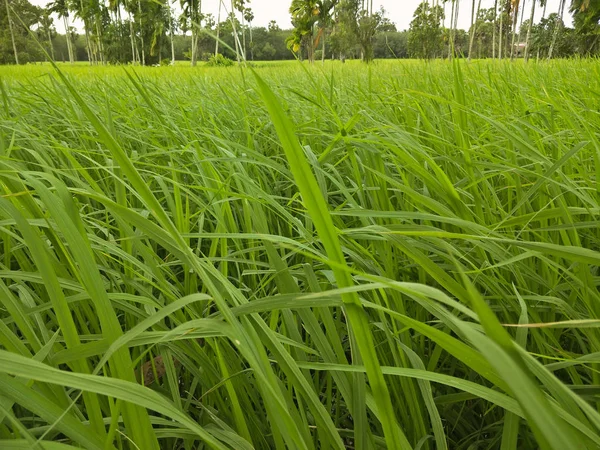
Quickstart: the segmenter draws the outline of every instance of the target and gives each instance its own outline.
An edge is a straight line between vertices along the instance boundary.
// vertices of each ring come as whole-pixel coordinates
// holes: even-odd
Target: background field
[[[536,64],[500,62],[401,62],[258,65],[252,69],[61,67],[61,75],[48,66],[0,68],[0,448],[39,448],[141,449],[254,448],[584,449],[600,447],[599,221],[600,201],[600,63],[575,60]]]

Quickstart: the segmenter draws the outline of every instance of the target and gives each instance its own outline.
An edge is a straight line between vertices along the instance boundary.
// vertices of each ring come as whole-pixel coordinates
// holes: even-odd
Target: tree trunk
[[[192,22],[192,36],[191,57],[191,66],[194,67],[197,65],[197,32],[196,27],[193,20]]]
[[[499,50],[498,48],[499,56],[500,61],[503,57],[503,25],[504,9],[501,9],[500,17],[499,36]]]
[[[215,57],[217,56],[219,48],[220,31],[221,13],[222,4],[222,0],[220,0],[219,3],[219,7],[218,12],[216,36],[215,53]]]
[[[455,12],[456,2],[456,0],[452,0],[451,11],[450,23],[450,27],[449,34],[450,32],[449,40],[449,44],[450,48],[449,49],[448,56],[449,60],[452,60],[454,52],[454,31],[453,29]]]
[[[86,52],[87,50],[89,64],[92,65],[93,63],[93,58],[91,46],[90,42],[89,31],[87,20],[85,17],[86,14],[83,2],[83,0],[80,0],[80,8],[81,8],[80,12],[82,17],[82,21],[84,22],[84,28],[86,39]]]
[[[251,61],[254,61],[254,51],[253,53],[254,45],[253,38],[252,23],[249,23],[250,44]]]
[[[50,29],[48,27],[47,32],[48,42],[49,44],[50,54],[52,58],[52,60],[55,60],[54,49],[54,47],[52,41]]]
[[[529,58],[530,41],[531,37],[531,33],[534,19],[535,13],[536,4],[537,0],[532,0],[532,5],[529,24],[528,23],[527,37],[526,35],[525,49],[524,58],[525,62],[528,62]]]
[[[471,60],[472,50],[473,50],[474,40],[476,32],[477,16],[478,18],[481,6],[481,0],[478,1],[477,11],[476,12],[476,16],[475,13],[475,0],[473,0],[473,4],[471,26],[471,33],[469,47],[469,58],[468,56],[469,61]],[[473,16],[475,15],[475,19]]]
[[[98,49],[100,60],[100,61],[103,65],[107,63],[105,59],[103,43],[102,38],[102,32],[98,22],[98,18],[96,18],[96,29],[98,44]]]
[[[325,61],[326,46],[326,42],[325,32],[322,37],[322,65],[324,65]]]
[[[459,9],[460,5],[460,0],[456,0],[456,4],[454,20],[454,27],[453,25],[454,34],[453,43],[455,48],[456,44],[456,39],[458,28]],[[453,51],[455,54],[456,49],[454,48]]]
[[[131,44],[132,50],[132,64],[135,65],[136,63],[136,53],[137,47],[135,41],[135,37],[134,22],[133,20],[130,12],[128,12],[129,17],[130,35]],[[139,59],[137,59],[137,62],[139,62]]]
[[[492,49],[493,59],[496,59],[496,41],[497,21],[497,6],[498,0],[495,0],[494,9],[493,33],[492,40]]]
[[[471,61],[471,54],[473,43],[474,38],[475,10],[475,0],[472,0],[472,4],[471,19],[470,28],[469,51],[468,60]]]
[[[242,50],[237,30],[235,23],[235,14],[232,12],[235,11],[233,3],[233,0],[231,2],[232,19],[231,17],[231,20],[232,28],[234,36],[234,40],[236,47],[236,58],[238,63],[240,62],[240,58]],[[245,62],[245,57],[244,60]]]
[[[144,67],[145,65],[145,47],[143,34],[142,13],[141,4],[141,0],[138,0],[139,25],[140,31],[141,56],[141,63]]]
[[[243,59],[246,60],[247,58],[246,36],[246,30],[245,22],[244,13],[245,12],[241,11],[242,21],[242,35],[243,55]]]
[[[559,13],[555,24],[555,28],[553,34],[553,36],[548,55],[548,59],[551,59],[553,55],[556,43],[559,33],[562,29],[563,17],[564,16],[565,0],[560,0],[559,7]]]
[[[171,62],[174,67],[175,64],[175,56],[174,35],[174,25],[173,12],[171,8],[169,7],[170,32],[171,50]]]
[[[515,50],[515,44],[518,19],[520,4],[520,0],[517,0],[516,4],[516,8],[513,12],[514,17],[513,18],[512,31],[511,52],[511,61],[514,60]]]
[[[63,16],[63,21],[65,29],[65,35],[70,64],[74,64],[74,56],[70,33],[70,28],[67,16]]]
[[[15,40],[13,27],[9,4],[8,5],[8,0],[5,0],[5,3],[9,28],[9,32],[10,32],[13,49],[16,64],[19,65],[18,53]]]

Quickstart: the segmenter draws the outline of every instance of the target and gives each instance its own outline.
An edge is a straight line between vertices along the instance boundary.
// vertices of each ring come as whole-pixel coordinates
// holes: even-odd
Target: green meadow
[[[600,63],[595,59],[545,62],[466,61],[346,63],[260,63],[250,68],[128,67],[49,66],[0,67],[0,449],[234,449],[502,449],[599,449],[600,445]]]

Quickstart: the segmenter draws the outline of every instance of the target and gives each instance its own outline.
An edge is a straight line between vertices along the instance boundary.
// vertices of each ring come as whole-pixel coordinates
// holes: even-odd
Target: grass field
[[[568,61],[535,64],[483,62],[463,63],[406,61],[362,65],[279,63],[250,69],[61,67],[60,74],[49,66],[0,69],[0,448],[5,449],[326,449],[589,449],[600,448],[600,62]]]

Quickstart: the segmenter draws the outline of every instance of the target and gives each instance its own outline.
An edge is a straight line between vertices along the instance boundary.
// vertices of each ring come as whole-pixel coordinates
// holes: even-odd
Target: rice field
[[[403,449],[600,449],[600,62],[575,60],[524,64],[504,62],[379,62],[373,65],[280,63],[222,69],[175,67],[160,68],[0,67],[0,448],[5,449]]]

